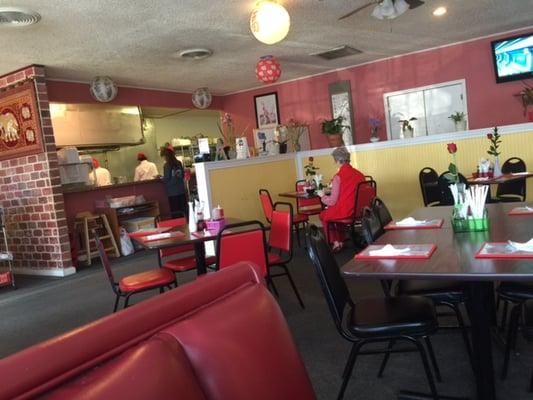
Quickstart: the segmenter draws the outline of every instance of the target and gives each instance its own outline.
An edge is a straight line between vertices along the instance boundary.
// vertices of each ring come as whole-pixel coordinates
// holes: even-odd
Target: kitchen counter
[[[109,189],[113,190],[119,188],[129,187],[135,186],[146,185],[156,183],[161,183],[161,179],[153,179],[151,180],[140,181],[134,182],[129,182],[110,185],[102,186],[77,185],[76,186],[70,185],[63,185],[63,193],[73,193],[95,191],[105,191]]]

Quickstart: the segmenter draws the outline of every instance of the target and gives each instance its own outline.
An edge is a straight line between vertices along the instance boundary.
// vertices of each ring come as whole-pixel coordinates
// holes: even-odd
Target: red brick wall
[[[44,147],[44,153],[20,157],[8,160],[0,161],[0,202],[6,212],[9,248],[13,252],[15,272],[35,274],[62,276],[75,272],[71,263],[69,240],[53,130],[51,123],[44,66],[30,66],[0,77],[0,89],[5,88],[33,77],[37,85],[37,101],[40,113]]]

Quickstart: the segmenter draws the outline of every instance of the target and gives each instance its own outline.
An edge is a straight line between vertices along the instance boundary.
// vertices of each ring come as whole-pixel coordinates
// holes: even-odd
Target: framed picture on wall
[[[254,101],[257,126],[260,129],[274,127],[280,124],[279,107],[278,105],[277,92],[270,93],[254,96]]]
[[[342,136],[345,145],[351,145],[354,141],[354,128],[350,81],[341,81],[329,84],[328,88],[330,97],[330,102],[332,118],[343,117],[343,124],[345,127]]]

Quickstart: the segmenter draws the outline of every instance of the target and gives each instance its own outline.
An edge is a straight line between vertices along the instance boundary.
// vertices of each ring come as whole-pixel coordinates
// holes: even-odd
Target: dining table
[[[195,255],[197,272],[199,275],[207,273],[205,244],[216,240],[217,236],[217,232],[207,230],[191,232],[187,224],[182,226],[174,227],[170,230],[163,233],[168,233],[172,236],[154,240],[153,241],[151,235],[139,236],[131,236],[131,239],[145,249],[156,250],[185,245],[193,245]],[[225,225],[243,222],[241,219],[233,218],[225,218]],[[180,232],[177,236],[172,232]]]
[[[506,183],[531,177],[533,177],[533,172],[519,172],[517,173],[503,174],[497,177],[477,177],[471,176],[467,178],[468,185],[476,185],[474,184],[483,185],[488,185]]]
[[[469,305],[468,309],[471,326],[471,332],[475,381],[478,400],[496,400],[494,369],[492,351],[492,336],[496,323],[496,313],[494,297],[494,283],[501,281],[514,281],[533,280],[533,259],[508,258],[504,259],[479,259],[474,257],[485,242],[505,242],[509,240],[525,242],[533,238],[533,214],[517,216],[509,215],[509,211],[517,207],[532,204],[522,203],[497,203],[486,205],[489,218],[489,227],[488,231],[454,233],[451,223],[452,207],[447,206],[418,208],[409,215],[416,219],[444,219],[442,227],[434,229],[407,229],[389,230],[376,240],[375,245],[398,244],[435,244],[436,249],[429,259],[352,259],[342,266],[342,272],[345,278],[374,278],[382,280],[451,280],[464,282],[468,290]],[[425,397],[418,395],[412,398],[420,399]]]

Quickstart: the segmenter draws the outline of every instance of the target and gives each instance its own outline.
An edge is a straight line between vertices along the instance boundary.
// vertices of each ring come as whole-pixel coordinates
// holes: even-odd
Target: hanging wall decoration
[[[273,83],[277,81],[281,75],[281,67],[279,63],[274,56],[269,55],[261,57],[260,61],[256,65],[256,76],[258,80],[266,84]]]
[[[212,100],[212,96],[208,88],[206,87],[196,89],[193,93],[192,98],[192,102],[195,107],[200,109],[204,109],[208,108],[211,104]]]
[[[0,160],[4,160],[31,154],[39,153],[43,151],[43,141],[41,133],[40,115],[38,109],[33,81],[27,81],[21,85],[0,93]]]
[[[96,76],[90,84],[90,93],[94,99],[100,102],[109,102],[113,100],[118,94],[118,89],[116,85],[110,77],[104,76]]]

